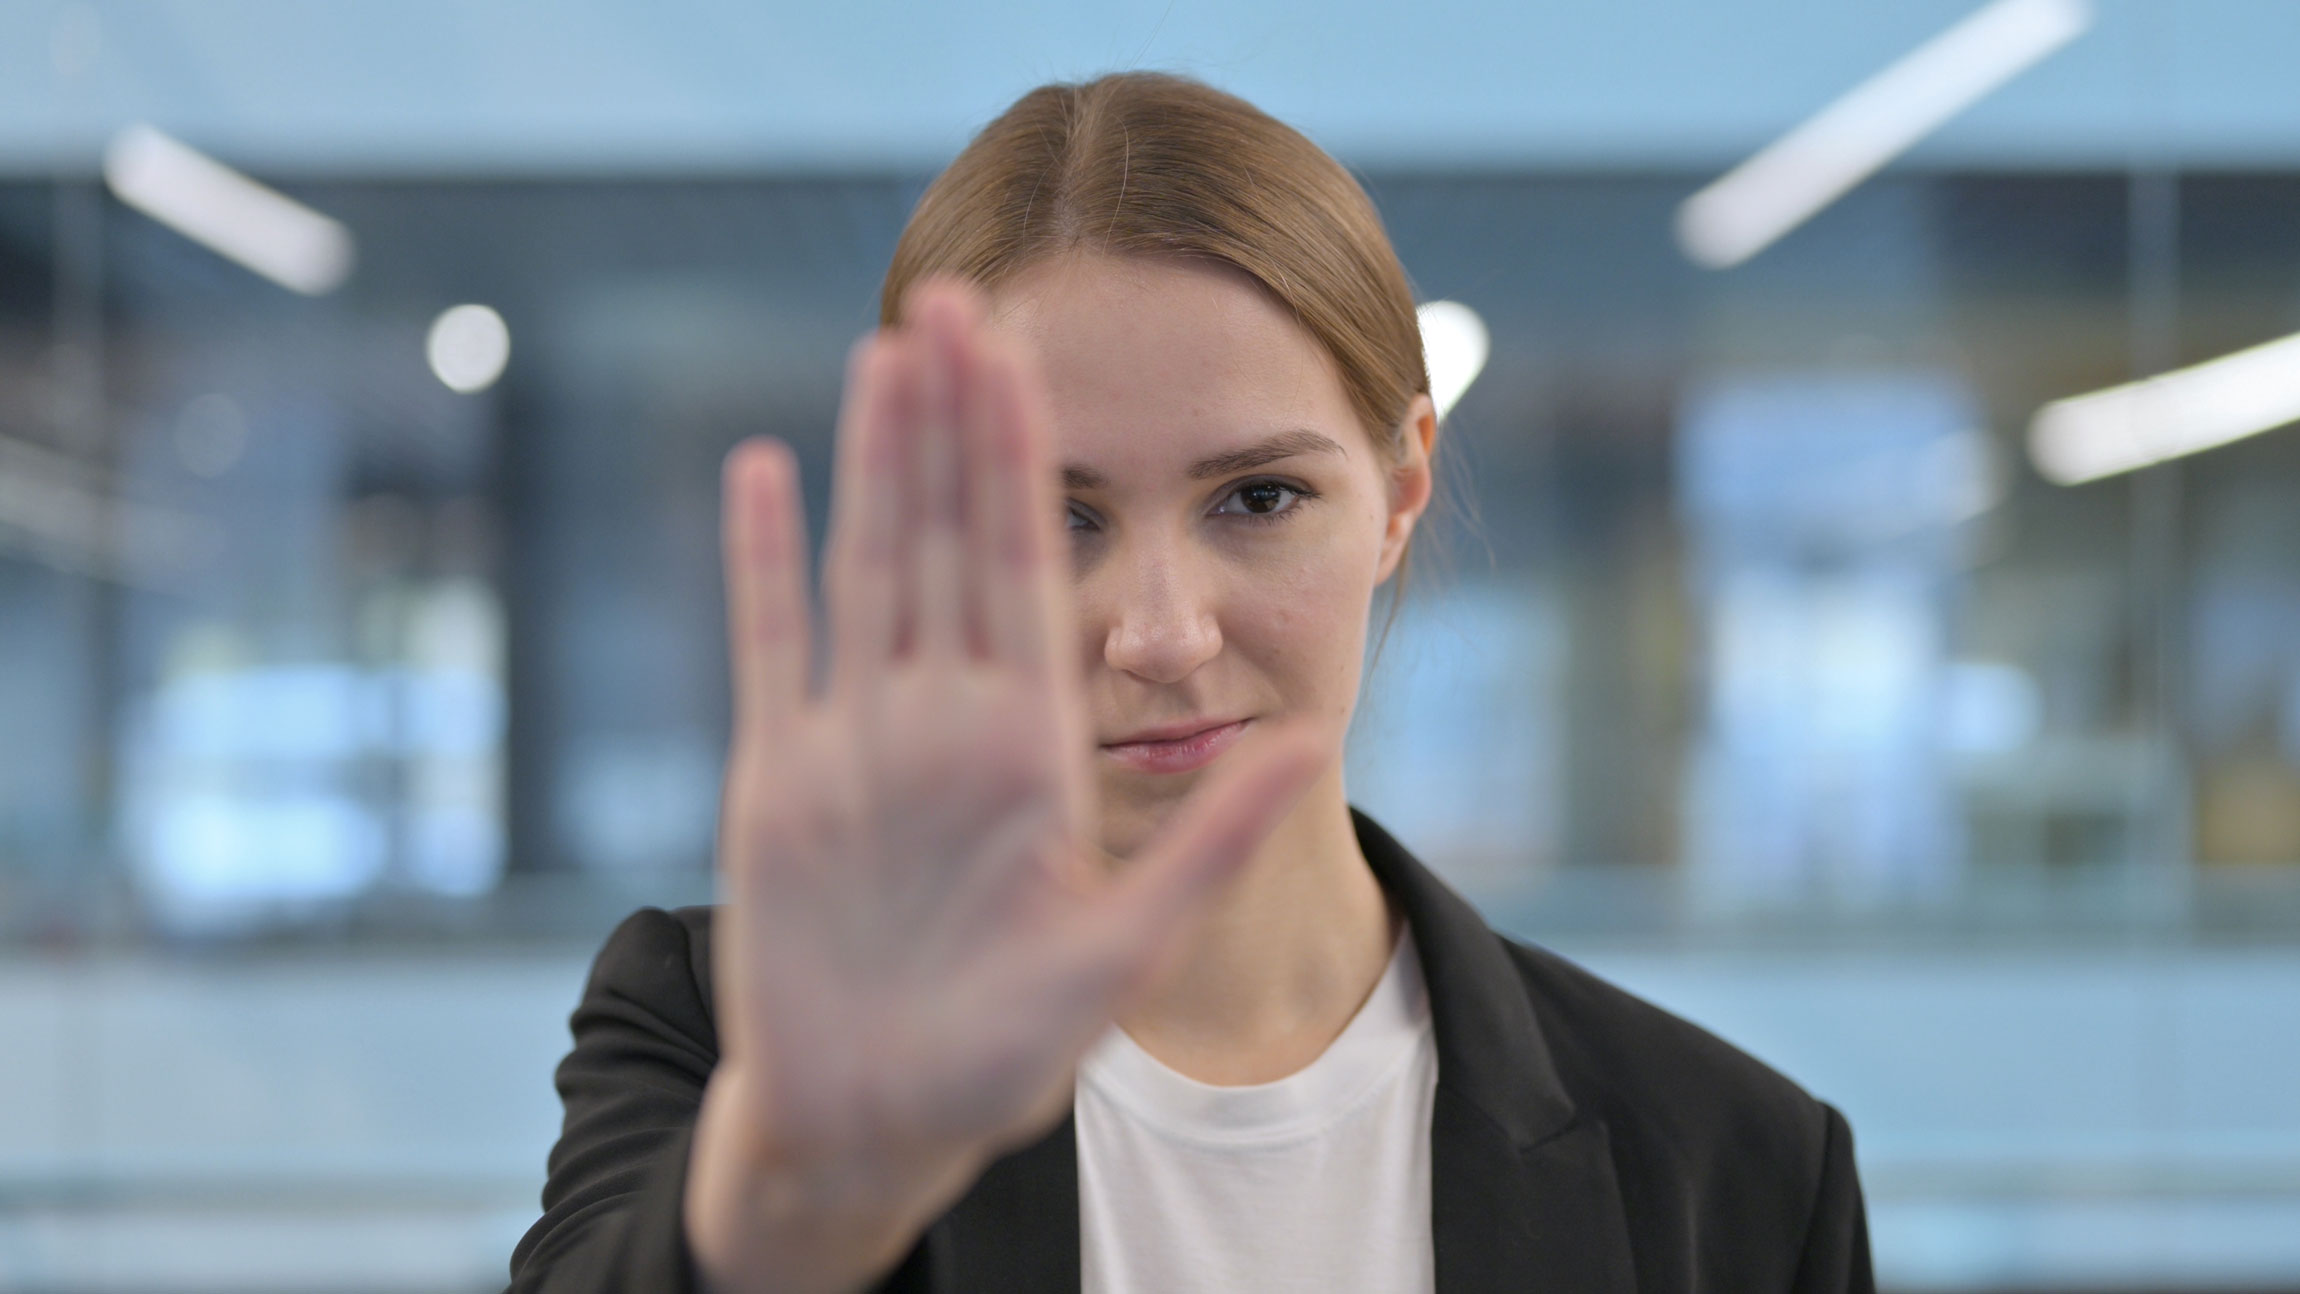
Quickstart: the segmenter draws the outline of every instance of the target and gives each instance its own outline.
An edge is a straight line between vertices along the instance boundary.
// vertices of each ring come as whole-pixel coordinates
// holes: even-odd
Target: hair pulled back
[[[1405,274],[1368,195],[1342,166],[1303,135],[1239,98],[1190,79],[1164,73],[1132,72],[1032,89],[980,132],[925,192],[898,241],[881,295],[881,322],[893,324],[909,285],[932,273],[952,274],[992,290],[1025,268],[1056,255],[1077,252],[1211,259],[1242,270],[1282,303],[1334,359],[1353,409],[1379,450],[1393,459],[1402,454],[1401,424],[1413,397],[1429,388],[1414,300]]]

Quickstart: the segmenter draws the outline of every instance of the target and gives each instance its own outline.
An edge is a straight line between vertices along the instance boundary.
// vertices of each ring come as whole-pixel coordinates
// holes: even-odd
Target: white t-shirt
[[[1075,1100],[1082,1257],[1082,1294],[1286,1294],[1415,1294],[1435,1288],[1431,1234],[1429,1133],[1438,1064],[1426,993],[1410,931],[1404,931],[1374,992],[1326,1051],[1300,1071],[1268,1084],[1221,1086],[1197,1082],[1160,1063],[1114,1025],[1083,1060]]]

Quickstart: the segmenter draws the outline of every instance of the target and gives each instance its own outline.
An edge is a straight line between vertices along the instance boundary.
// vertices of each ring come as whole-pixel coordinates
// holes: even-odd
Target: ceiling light
[[[1959,113],[2085,32],[2093,20],[2089,0],[1995,0],[1898,60],[1688,199],[1677,212],[1676,237],[1683,254],[1705,268],[1724,269],[1744,262],[1817,213]]]
[[[508,327],[499,313],[484,304],[462,304],[444,311],[433,323],[427,336],[426,353],[431,369],[441,382],[458,393],[476,393],[494,384],[506,367],[510,349]]]
[[[1490,335],[1482,319],[1472,308],[1455,301],[1443,300],[1422,304],[1418,312],[1432,399],[1441,422],[1482,370],[1490,351]]]
[[[2183,369],[2045,405],[2033,418],[2028,435],[2030,457],[2040,474],[2057,484],[2073,485],[2144,467],[2225,444],[2300,420],[2300,333]]]
[[[335,289],[349,276],[354,260],[353,237],[343,224],[279,193],[148,125],[133,125],[119,132],[105,149],[104,174],[110,189],[121,201],[225,257],[295,292],[316,296]]]

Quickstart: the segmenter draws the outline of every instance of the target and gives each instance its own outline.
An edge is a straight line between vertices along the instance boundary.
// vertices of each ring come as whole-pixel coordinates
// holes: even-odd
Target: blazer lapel
[[[1484,1294],[1502,1291],[1633,1291],[1634,1269],[1604,1127],[1594,1122],[1577,1123],[1528,1151],[1522,1151],[1485,1116],[1445,1088],[1441,1077],[1432,1126],[1432,1226],[1437,1294]]]
[[[1516,967],[1480,915],[1369,818],[1353,810],[1362,852],[1412,927],[1429,993],[1439,1061],[1431,1128],[1432,1224],[1437,1294],[1497,1294],[1501,1291],[1633,1292],[1635,1275],[1619,1187],[1603,1124],[1581,1117],[1558,1075]]]
[[[935,1292],[997,1291],[1018,1294],[1079,1294],[1081,1278],[1080,1229],[1074,1116],[1068,1116],[1045,1136],[994,1161],[960,1201],[929,1230]]]

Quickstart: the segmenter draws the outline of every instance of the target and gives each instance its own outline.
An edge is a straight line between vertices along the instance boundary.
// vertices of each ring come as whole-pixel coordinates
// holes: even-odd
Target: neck
[[[1398,924],[1356,841],[1337,761],[1263,844],[1190,937],[1174,968],[1117,1021],[1137,1044],[1170,1068],[1203,1082],[1230,1085],[1270,1082],[1300,1070],[1324,1051],[1360,1008],[1388,964]]]

